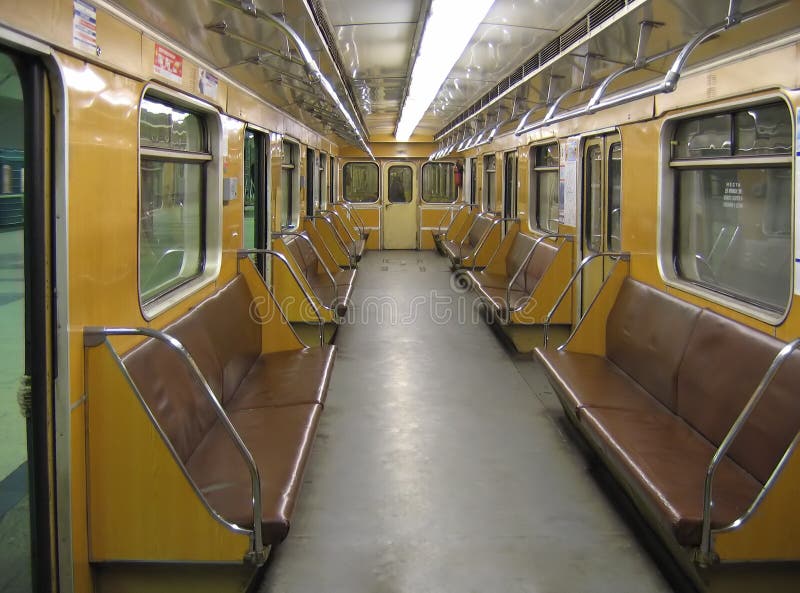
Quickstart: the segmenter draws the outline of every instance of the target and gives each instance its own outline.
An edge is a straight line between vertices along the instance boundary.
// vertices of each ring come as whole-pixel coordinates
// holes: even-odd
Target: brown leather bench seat
[[[186,347],[255,460],[260,474],[262,511],[261,525],[265,545],[276,544],[285,539],[326,394],[336,348],[329,346],[263,353],[261,325],[249,315],[252,297],[243,276],[239,277],[164,330]],[[247,467],[188,367],[175,352],[158,340],[148,339],[123,357],[123,363],[188,475],[211,507],[225,519],[247,528],[253,528],[251,481]]]
[[[476,256],[476,251],[480,246],[485,237],[489,233],[494,222],[494,218],[484,212],[476,215],[466,235],[462,241],[455,241],[451,239],[444,239],[442,242],[442,249],[451,261],[453,265],[459,265],[463,260]]]
[[[523,307],[527,302],[558,253],[558,247],[546,241],[540,241],[531,255],[531,250],[536,242],[536,238],[517,232],[505,258],[505,273],[501,274],[472,270],[467,272],[474,288],[485,302],[491,305],[497,312],[504,314],[511,310]],[[515,280],[514,275],[525,265]]]
[[[303,232],[298,235],[288,235],[283,237],[284,244],[319,301],[325,306],[334,310],[340,315],[345,315],[351,296],[356,273],[356,269],[338,269],[330,270],[330,277],[325,270],[325,265],[316,254],[307,233]]]
[[[683,547],[694,548],[700,545],[705,477],[711,459],[784,343],[772,337],[628,278],[624,283],[606,322],[606,356],[535,349],[567,414],[595,448],[645,515]],[[800,355],[795,354],[784,364],[720,465],[713,483],[712,528],[727,526],[747,510],[776,466],[798,429],[800,399],[792,396],[800,377]]]

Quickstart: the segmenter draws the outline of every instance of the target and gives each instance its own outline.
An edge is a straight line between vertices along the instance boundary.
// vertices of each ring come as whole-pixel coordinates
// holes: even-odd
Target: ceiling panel
[[[417,23],[421,4],[421,0],[325,0],[325,6],[330,24],[335,27],[346,25],[373,23]]]
[[[555,32],[569,25],[595,2],[584,0],[496,0],[483,22],[489,24],[496,24],[535,28],[542,28]]]
[[[341,27],[336,28],[337,43],[348,77],[356,79],[367,78],[402,77],[406,76],[410,51],[416,24],[390,24],[392,23]]]

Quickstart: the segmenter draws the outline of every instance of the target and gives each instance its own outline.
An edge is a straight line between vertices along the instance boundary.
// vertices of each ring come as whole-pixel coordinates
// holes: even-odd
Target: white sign
[[[577,200],[578,196],[577,187],[577,168],[579,139],[575,138],[570,138],[566,142],[560,156],[559,203],[559,217],[562,224],[575,227],[577,223]]]
[[[217,98],[219,82],[217,77],[204,69],[200,69],[199,74],[199,91],[203,94],[213,99]]]
[[[74,47],[80,50],[93,53],[96,53],[97,47],[96,13],[96,8],[90,4],[81,0],[74,0],[73,5],[73,29],[72,42]]]

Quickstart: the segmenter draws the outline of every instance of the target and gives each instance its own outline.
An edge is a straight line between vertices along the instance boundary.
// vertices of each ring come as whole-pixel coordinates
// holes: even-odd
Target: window
[[[334,204],[336,201],[337,170],[334,155],[329,157],[329,172],[328,170],[329,177],[329,204]]]
[[[268,179],[269,169],[267,165],[269,140],[269,135],[248,128],[245,133],[244,168],[244,227],[243,246],[247,249],[265,249],[269,243],[268,236],[270,228],[270,215],[269,184]],[[260,271],[264,272],[266,256],[262,255],[255,256],[255,260]]]
[[[299,170],[298,163],[299,145],[289,141],[283,140],[283,152],[281,170],[281,227],[285,229],[297,226],[299,219]]]
[[[672,138],[672,157],[670,165],[674,179],[676,219],[675,246],[675,267],[678,276],[696,284],[775,312],[783,312],[788,305],[791,292],[792,246],[791,242],[792,188],[791,173],[792,123],[789,111],[783,103],[778,102],[680,121],[676,126]]]
[[[371,162],[349,162],[344,165],[343,175],[344,179],[344,199],[349,202],[369,203],[378,201],[379,184],[378,186],[378,164]]]
[[[477,190],[477,157],[473,157],[469,159],[469,173],[470,177],[469,196],[469,204],[474,205],[476,204]]]
[[[517,155],[515,151],[511,151],[504,154],[503,196],[503,216],[506,218],[512,218],[516,216],[517,206]]]
[[[411,167],[407,165],[395,165],[388,168],[388,181],[389,185],[388,192],[388,200],[392,203],[410,203],[413,198],[413,172]]]
[[[559,143],[531,147],[531,176],[529,200],[529,221],[530,227],[549,232],[557,232],[559,223]]]
[[[430,203],[453,203],[456,199],[456,189],[454,179],[454,173],[455,163],[431,162],[423,165],[422,170],[422,201]]]
[[[142,101],[140,115],[140,143],[141,147],[140,176],[139,251],[139,285],[141,301],[146,304],[177,287],[203,274],[205,264],[206,170],[207,163],[212,160],[204,117],[198,113],[169,103],[155,96],[146,95]]]
[[[328,185],[329,181],[328,176],[328,156],[324,153],[320,153],[319,158],[319,178],[317,198],[317,208],[321,210],[325,209],[326,205],[325,203],[328,195]]]
[[[483,211],[487,212],[492,210],[492,199],[495,188],[496,158],[494,154],[489,154],[484,156],[483,193]]]
[[[306,215],[313,217],[315,205],[317,198],[316,194],[318,190],[317,182],[318,180],[318,168],[316,160],[316,152],[311,148],[307,148],[306,153]]]

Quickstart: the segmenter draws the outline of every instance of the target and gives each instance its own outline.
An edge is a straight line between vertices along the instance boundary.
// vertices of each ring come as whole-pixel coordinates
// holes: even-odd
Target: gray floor
[[[563,431],[558,406],[534,362],[514,361],[473,311],[473,299],[452,290],[446,261],[431,252],[375,252],[367,254],[359,269],[353,314],[338,336],[339,351],[325,409],[290,535],[274,554],[259,591],[273,593],[359,593],[493,592],[645,593],[671,590],[588,472],[584,458]]]

